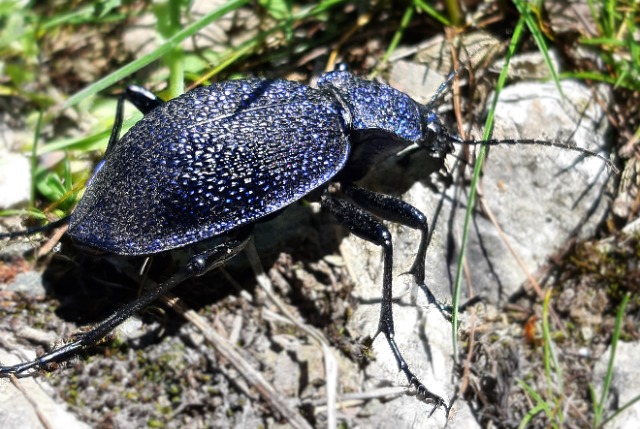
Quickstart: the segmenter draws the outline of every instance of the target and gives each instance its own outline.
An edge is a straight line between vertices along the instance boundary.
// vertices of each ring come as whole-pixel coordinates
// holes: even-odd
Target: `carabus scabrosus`
[[[342,69],[322,75],[314,88],[296,82],[255,78],[223,82],[195,89],[167,102],[136,86],[129,87],[118,105],[115,124],[104,158],[97,167],[80,202],[68,219],[68,234],[77,245],[94,251],[126,256],[143,256],[192,248],[190,259],[173,276],[74,340],[29,362],[11,366],[0,366],[0,374],[20,373],[64,360],[100,340],[123,321],[184,280],[220,266],[247,246],[255,225],[299,199],[315,200],[354,234],[383,248],[383,286],[378,332],[384,334],[406,379],[427,401],[443,407],[446,401],[426,388],[411,371],[395,342],[392,307],[393,251],[391,235],[381,220],[391,221],[421,231],[421,239],[409,274],[428,293],[431,302],[436,302],[425,284],[425,263],[428,240],[427,216],[401,199],[363,189],[355,184],[381,161],[411,146],[441,157],[453,151],[453,143],[462,141],[442,126],[431,103],[424,105],[386,84],[365,80]],[[125,97],[144,113],[143,118],[119,139]]]

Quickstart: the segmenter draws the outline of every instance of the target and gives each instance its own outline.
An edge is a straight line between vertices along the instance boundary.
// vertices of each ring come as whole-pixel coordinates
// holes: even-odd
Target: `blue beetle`
[[[438,150],[451,151],[450,140],[434,114],[404,94],[386,85],[361,79],[345,71],[326,73],[319,80],[316,89],[292,81],[256,79],[230,81],[199,88],[166,103],[152,103],[142,119],[120,140],[109,146],[106,156],[92,178],[85,194],[70,218],[69,235],[78,243],[121,255],[146,255],[182,247],[221,235],[273,213],[333,181],[345,184],[359,179],[376,163],[410,145],[417,144],[432,151]]]
[[[411,146],[442,158],[453,151],[453,142],[472,143],[448,132],[437,117],[433,105],[455,73],[451,74],[426,106],[388,85],[359,78],[343,69],[321,75],[315,88],[287,80],[249,79],[223,82],[193,90],[167,102],[138,86],[128,87],[118,104],[115,123],[104,158],[98,165],[83,196],[71,216],[49,225],[57,226],[69,222],[68,234],[79,247],[124,256],[140,256],[189,249],[189,261],[170,278],[119,310],[89,331],[32,361],[10,366],[0,366],[0,375],[22,373],[32,368],[45,369],[52,363],[63,361],[103,338],[119,324],[189,277],[200,275],[227,262],[247,245],[255,225],[299,199],[316,200],[354,234],[383,248],[383,277],[381,309],[378,332],[384,334],[403,374],[425,400],[446,408],[444,399],[428,390],[411,372],[395,341],[392,307],[392,273],[393,251],[391,235],[381,220],[399,223],[422,232],[417,254],[409,273],[427,294],[430,302],[438,304],[424,283],[428,232],[427,218],[422,212],[398,198],[369,191],[354,185],[379,162]],[[145,116],[120,139],[124,99],[131,101]],[[487,143],[511,143],[558,144],[533,140],[502,140]],[[602,157],[584,149],[571,148],[586,154]],[[0,237],[14,237],[22,233],[9,233]]]
[[[254,224],[300,199],[319,196],[322,207],[330,212],[353,233],[382,247],[384,255],[383,293],[378,333],[384,333],[402,371],[424,399],[438,406],[446,404],[441,397],[430,392],[412,373],[395,343],[392,308],[392,269],[393,251],[390,234],[379,218],[422,230],[422,237],[411,273],[419,284],[423,285],[428,229],[426,216],[400,199],[368,191],[353,185],[378,162],[411,146],[442,154],[450,153],[457,138],[448,134],[433,110],[388,85],[360,78],[342,69],[321,75],[315,89],[297,82],[256,78],[223,82],[195,89],[167,102],[140,87],[130,86],[118,103],[115,123],[104,159],[98,165],[81,200],[69,218],[68,234],[77,245],[95,251],[127,256],[140,256],[191,248],[191,258],[173,277],[122,308],[90,331],[32,361],[10,366],[0,366],[0,374],[21,373],[67,359],[102,338],[129,317],[187,278],[199,275],[221,265],[244,248],[252,234]],[[145,116],[119,139],[124,99],[131,101]]]
[[[229,81],[198,88],[165,103],[143,88],[131,86],[119,101],[114,128],[104,158],[97,167],[81,200],[69,218],[68,234],[80,247],[125,256],[140,256],[190,248],[191,258],[173,277],[122,308],[87,333],[29,362],[0,367],[0,374],[20,373],[67,359],[105,336],[120,323],[184,280],[219,266],[245,248],[255,224],[300,199],[315,199],[353,233],[383,248],[384,261],[382,301],[378,333],[384,333],[400,368],[421,396],[437,406],[445,406],[445,400],[429,391],[410,370],[395,342],[392,306],[392,268],[393,252],[391,235],[380,219],[395,222],[421,231],[422,236],[410,274],[436,302],[424,284],[428,229],[426,215],[398,198],[368,191],[353,184],[382,160],[411,146],[442,156],[452,152],[457,136],[448,133],[437,117],[431,103],[423,105],[386,84],[362,79],[342,69],[321,75],[315,88],[287,80],[248,79]],[[136,105],[145,116],[119,139],[124,98]]]
[[[442,398],[430,392],[410,371],[395,342],[392,309],[392,245],[390,232],[377,218],[398,222],[422,230],[422,238],[411,273],[419,284],[423,284],[428,231],[427,218],[419,210],[396,198],[371,192],[353,185],[378,162],[412,145],[443,155],[452,151],[455,140],[439,122],[434,111],[388,85],[359,78],[343,69],[321,75],[315,89],[293,81],[258,79],[229,81],[195,89],[166,103],[138,87],[129,87],[127,97],[144,112],[144,117],[120,140],[115,132],[104,157],[70,219],[68,233],[75,242],[83,246],[121,255],[147,255],[195,245],[212,248],[197,253],[177,276],[181,281],[191,275],[199,275],[223,263],[242,249],[250,236],[254,223],[302,198],[319,195],[322,207],[330,212],[353,233],[382,247],[384,254],[383,297],[378,331],[384,333],[402,370],[409,381],[425,399],[440,406],[445,404]],[[96,334],[85,334],[80,341],[88,344],[104,335],[134,311],[120,310],[115,318]],[[40,358],[37,366],[42,366],[42,361],[69,356],[64,347]],[[160,293],[155,293],[144,302],[154,300]]]

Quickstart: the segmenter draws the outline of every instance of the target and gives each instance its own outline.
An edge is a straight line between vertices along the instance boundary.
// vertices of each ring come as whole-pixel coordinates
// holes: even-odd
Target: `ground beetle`
[[[140,87],[130,86],[118,103],[116,122],[104,157],[89,182],[86,191],[68,221],[68,233],[76,244],[99,252],[138,256],[187,248],[193,256],[171,278],[124,307],[86,333],[82,333],[72,341],[31,361],[12,366],[0,366],[0,374],[20,373],[67,359],[102,338],[126,319],[187,278],[197,276],[219,266],[242,250],[251,236],[255,224],[301,198],[316,200],[354,234],[381,247],[384,257],[382,301],[378,332],[384,333],[402,372],[425,400],[444,407],[444,399],[430,392],[411,372],[395,342],[392,309],[392,237],[380,218],[420,230],[422,235],[410,274],[435,303],[424,282],[428,231],[426,215],[398,198],[365,190],[355,185],[376,163],[407,148],[417,147],[440,157],[450,153],[460,138],[448,132],[436,116],[434,105],[453,73],[426,106],[388,85],[357,77],[343,69],[321,75],[315,88],[287,80],[247,79],[223,82],[193,90],[166,103]],[[145,116],[119,140],[124,98],[140,109]]]

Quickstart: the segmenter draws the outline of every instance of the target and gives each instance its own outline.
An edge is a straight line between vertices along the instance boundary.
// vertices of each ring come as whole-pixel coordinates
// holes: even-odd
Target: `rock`
[[[5,209],[15,207],[26,203],[30,200],[31,186],[31,168],[29,160],[22,154],[4,152],[0,154],[0,209]]]
[[[2,290],[5,290],[20,293],[28,297],[33,298],[42,297],[45,293],[41,274],[35,271],[28,271],[26,272],[21,272],[16,274],[15,278],[11,282],[6,284],[6,287],[2,287]]]
[[[538,51],[525,53],[518,55],[511,60],[509,64],[508,77],[511,80],[540,80],[551,79],[552,76],[544,57]],[[554,49],[549,49],[549,59],[554,70],[558,71],[561,60],[558,52]],[[490,69],[494,73],[499,74],[504,66],[506,59],[503,58],[495,62]]]
[[[532,274],[572,237],[584,238],[592,235],[603,220],[610,201],[607,195],[611,173],[601,159],[582,156],[567,148],[517,144],[490,147],[479,191],[482,196],[472,219],[467,257],[470,276],[475,294],[482,294],[486,302],[496,303],[512,295],[528,277],[517,259]],[[501,94],[495,117],[495,138],[519,140],[529,138],[569,144],[574,141],[577,145],[607,155],[605,147],[608,127],[604,112],[593,98],[590,89],[576,82],[566,81],[561,85],[568,101],[562,102],[554,84],[524,82],[506,87]],[[425,177],[431,168],[420,153],[406,166],[391,166],[371,179],[371,183],[382,182],[381,190],[391,191],[395,183],[409,190],[401,197],[424,212],[430,220],[432,236],[427,256],[427,279],[429,286],[440,300],[450,301],[467,201],[467,191],[455,186],[447,187],[441,180]],[[395,234],[395,258],[405,261],[401,273],[409,268],[416,251],[420,234],[402,227]],[[499,231],[486,214],[488,208],[507,240],[503,241]],[[600,99],[608,101],[608,94],[602,94]]]
[[[485,205],[495,216],[497,223],[506,235],[508,244],[531,274],[547,262],[547,258],[558,250],[572,237],[585,238],[593,235],[604,219],[610,201],[607,195],[611,173],[603,161],[595,157],[584,157],[570,150],[537,145],[517,145],[510,147],[491,147],[482,182],[482,199]],[[575,81],[563,81],[561,85],[567,100],[563,101],[554,84],[525,82],[509,86],[501,93],[495,116],[495,138],[536,139],[569,144],[574,142],[578,146],[600,153],[607,158],[606,137],[609,125],[604,112],[588,87]],[[527,276],[500,236],[496,227],[486,217],[475,215],[476,228],[471,235],[468,258],[475,290],[494,302],[511,295],[525,281]],[[611,98],[609,93],[599,93],[598,97],[605,103]]]
[[[515,252],[530,272],[534,272],[574,234],[591,235],[604,216],[608,201],[605,197],[610,174],[602,160],[594,157],[584,158],[572,151],[546,146],[517,144],[510,147],[491,147],[480,190],[483,204],[490,209]],[[451,302],[453,286],[468,192],[466,188],[447,186],[437,165],[427,155],[416,153],[408,163],[384,163],[362,185],[376,191],[398,195],[424,212],[430,220],[432,235],[427,255],[427,285],[441,302]],[[525,82],[506,87],[501,94],[495,117],[495,138],[512,139],[539,139],[563,143],[570,139],[578,145],[598,152],[605,144],[608,125],[605,115],[587,87],[576,82],[566,81],[561,84],[567,101],[563,102],[554,84]],[[394,238],[394,297],[402,297],[400,305],[394,304],[396,341],[411,369],[429,389],[447,400],[454,394],[457,383],[452,376],[453,365],[451,324],[432,306],[428,306],[422,292],[416,292],[411,279],[400,274],[410,269],[421,237],[417,231],[388,223]],[[497,228],[477,208],[472,219],[467,257],[468,270],[475,294],[482,294],[489,303],[500,303],[520,287],[526,275],[499,235]],[[362,335],[373,335],[377,332],[382,284],[382,259],[380,249],[354,236],[348,236],[342,241],[341,250],[347,267],[357,285],[354,291],[357,307],[349,326],[350,331]],[[407,427],[419,421],[421,427],[441,427],[447,422],[441,409],[428,418],[432,408],[406,395],[388,403],[378,403],[372,414],[376,427]],[[379,335],[373,345],[376,359],[366,370],[371,388],[387,385],[406,386],[408,382],[400,372],[383,335]],[[478,427],[465,402],[458,400],[450,423],[457,427]],[[402,88],[413,97],[423,100],[430,99],[421,91],[434,83],[430,77],[426,85],[414,80]],[[426,66],[422,71],[403,65],[402,75],[427,75]],[[609,94],[601,94],[601,99],[606,103]],[[463,295],[469,292],[463,284]],[[455,175],[458,169],[449,169]]]
[[[616,350],[611,385],[616,391],[609,394],[606,400],[604,419],[608,418],[616,410],[625,406],[634,398],[640,396],[640,386],[637,381],[640,377],[640,369],[637,364],[637,357],[640,353],[640,342],[633,343],[619,342]],[[607,429],[618,429],[636,427],[640,417],[640,403],[636,402],[604,426]],[[611,347],[600,357],[594,368],[592,381],[594,385],[596,396],[599,400],[603,390],[608,365],[611,353]],[[612,396],[616,396],[615,403],[612,403]]]
[[[52,399],[51,388],[46,385],[44,381],[33,378],[16,379],[15,384],[4,378],[0,384],[0,420],[5,428],[38,429],[46,428],[51,429],[82,429],[89,428],[89,426],[77,420],[75,416],[68,412],[63,402]],[[0,353],[0,361],[4,364],[15,364],[22,360],[2,349]]]
[[[390,75],[388,84],[395,88],[412,96],[417,101],[421,103],[427,103],[436,92],[441,84],[444,80],[445,76],[425,66],[409,61],[397,61],[393,66]]]

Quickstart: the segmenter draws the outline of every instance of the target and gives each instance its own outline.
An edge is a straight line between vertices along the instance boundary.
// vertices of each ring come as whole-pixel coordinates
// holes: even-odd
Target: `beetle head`
[[[459,137],[450,133],[437,117],[436,112],[432,110],[428,110],[425,105],[421,107],[422,129],[423,138],[417,143],[422,147],[431,153],[436,154],[442,157],[452,153],[454,149],[453,142],[460,141]]]

